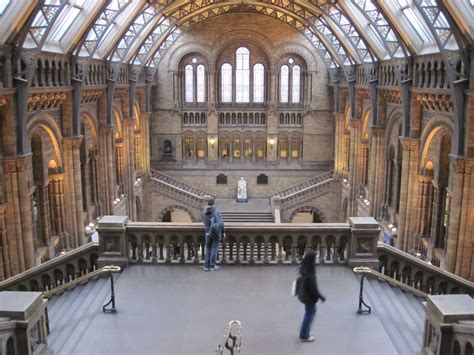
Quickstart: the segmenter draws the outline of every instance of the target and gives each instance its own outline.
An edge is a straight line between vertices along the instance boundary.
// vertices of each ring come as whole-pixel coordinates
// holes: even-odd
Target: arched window
[[[232,66],[228,63],[226,63],[221,66],[221,101],[225,103],[229,103],[232,102]]]
[[[292,74],[292,98],[291,102],[294,103],[300,103],[300,66],[296,65],[293,67]]]
[[[266,63],[266,56],[259,48],[235,47],[228,52],[226,51],[225,57],[218,60],[219,76],[219,102],[226,106],[235,106],[248,107],[249,105],[262,106],[266,100],[266,77],[265,73]],[[229,55],[226,53],[234,53]]]
[[[250,100],[250,72],[249,67],[250,57],[250,53],[248,49],[244,47],[239,47],[236,52],[236,103],[248,103]]]
[[[280,80],[279,84],[280,98],[280,104],[283,104],[283,106],[290,105],[300,105],[302,100],[302,81],[301,77],[302,65],[301,60],[297,59],[298,58],[288,57],[280,67]]]
[[[288,91],[289,87],[289,69],[287,65],[283,65],[281,68],[280,73],[280,102],[283,103],[288,103],[288,99],[289,93]]]
[[[197,96],[197,102],[200,103],[204,103],[205,101],[205,69],[203,65],[198,65],[197,68],[197,84],[196,88],[197,88],[196,92]]]
[[[193,76],[193,68],[190,64],[185,67],[185,99],[186,103],[190,103],[194,101],[193,98],[194,84],[193,86],[194,81]]]
[[[201,104],[201,105],[206,102],[206,72],[204,62],[196,57],[191,57],[185,61],[184,66],[184,101],[185,105],[190,106]]]
[[[263,103],[264,101],[264,66],[260,63],[258,63],[254,65],[253,70],[253,102],[258,103]]]

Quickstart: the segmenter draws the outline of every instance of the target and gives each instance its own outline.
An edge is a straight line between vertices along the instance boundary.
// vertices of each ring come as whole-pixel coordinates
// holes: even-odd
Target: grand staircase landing
[[[359,280],[350,269],[339,266],[318,267],[318,282],[322,291],[327,297],[327,303],[319,303],[313,332],[316,337],[316,343],[300,343],[297,338],[298,329],[303,315],[303,305],[290,296],[290,286],[297,273],[297,267],[225,266],[218,272],[205,272],[197,265],[169,265],[157,266],[135,265],[124,270],[116,282],[117,314],[103,314],[100,306],[108,300],[109,280],[98,280],[77,288],[51,300],[48,305],[51,323],[50,345],[57,354],[214,354],[216,346],[221,340],[229,320],[237,319],[242,322],[242,354],[260,355],[307,354],[413,354],[411,348],[402,348],[395,344],[401,337],[401,332],[412,332],[413,342],[421,342],[422,332],[418,325],[423,316],[421,307],[408,295],[397,295],[398,290],[388,287],[383,294],[376,290],[378,281],[371,282],[366,289],[369,303],[375,308],[371,315],[357,315]],[[388,317],[386,308],[395,308],[400,315],[396,324],[398,334],[384,325],[384,318]],[[409,329],[402,319],[413,315],[418,318],[415,327]],[[381,300],[377,303],[371,292],[380,293]]]

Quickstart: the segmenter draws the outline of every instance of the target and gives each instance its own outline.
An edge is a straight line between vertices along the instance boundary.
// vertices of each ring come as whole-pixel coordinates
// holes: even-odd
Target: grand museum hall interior
[[[474,337],[474,71],[474,0],[0,0],[0,355],[95,354],[368,354],[473,355]],[[318,284],[328,301],[318,303],[312,331],[316,342],[299,342],[298,331],[305,307],[289,292],[300,262],[309,249],[316,253]],[[207,245],[201,213],[212,199],[221,213],[226,231],[218,249],[219,271],[203,272]]]

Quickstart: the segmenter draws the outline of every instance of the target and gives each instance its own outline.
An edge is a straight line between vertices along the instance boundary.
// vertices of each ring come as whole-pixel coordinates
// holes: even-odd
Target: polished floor
[[[235,319],[242,321],[242,342],[241,355],[306,354],[398,354],[377,315],[355,315],[358,304],[358,280],[348,268],[335,266],[323,266],[318,268],[318,280],[321,290],[327,297],[327,303],[318,303],[317,315],[312,332],[316,338],[315,343],[300,343],[297,338],[298,330],[303,314],[303,307],[296,298],[290,297],[290,286],[296,275],[296,267],[228,266],[214,272],[205,272],[197,266],[133,266],[126,269],[116,283],[117,304],[118,314],[103,314],[98,303],[80,337],[70,353],[83,354],[213,354],[223,335],[228,321]]]

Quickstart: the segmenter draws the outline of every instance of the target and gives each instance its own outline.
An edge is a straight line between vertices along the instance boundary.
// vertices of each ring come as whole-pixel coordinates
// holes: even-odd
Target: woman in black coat
[[[315,267],[315,261],[316,255],[314,251],[308,251],[302,260],[299,271],[300,275],[301,275],[298,281],[297,289],[298,297],[305,306],[305,312],[299,335],[300,342],[311,342],[315,340],[314,336],[310,335],[310,330],[312,322],[316,313],[316,303],[320,298],[324,303],[326,299],[319,291],[317,285]]]

